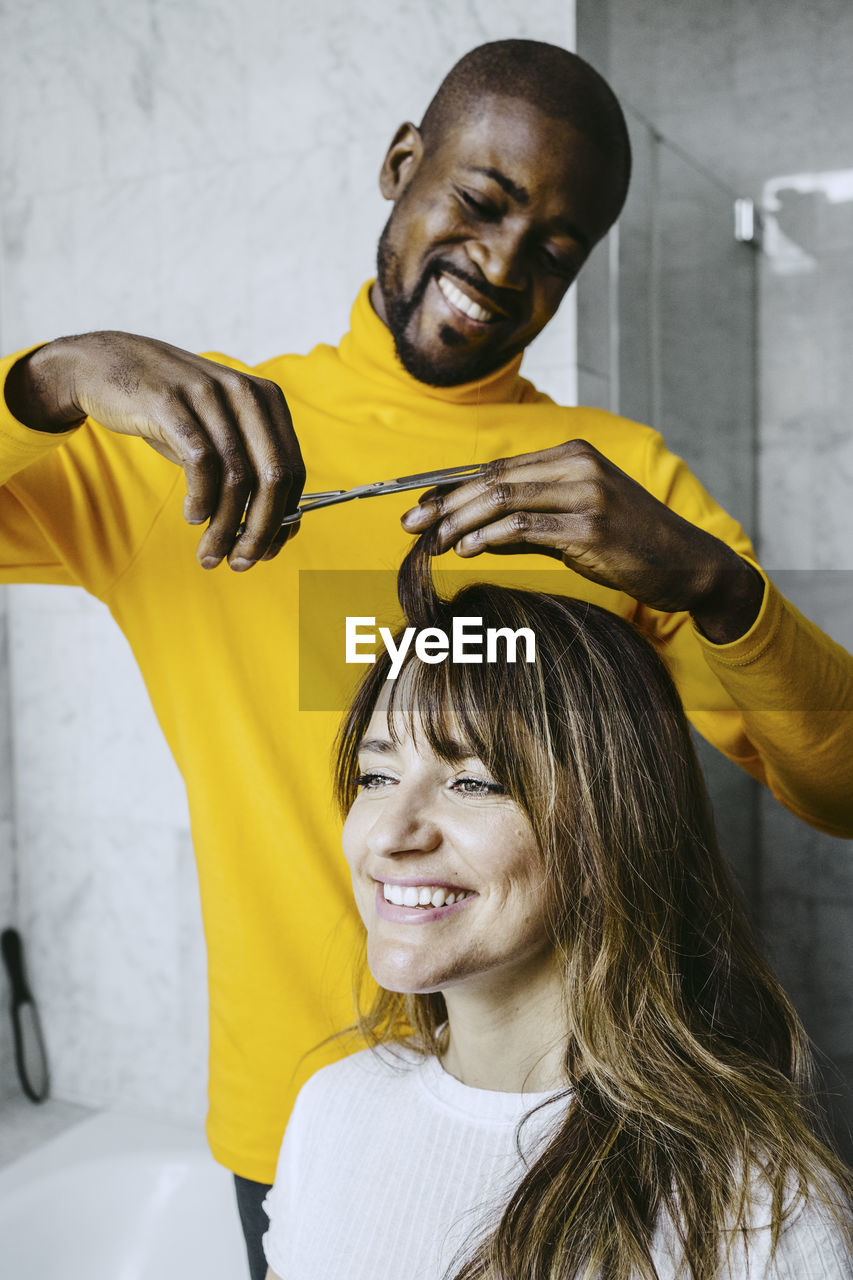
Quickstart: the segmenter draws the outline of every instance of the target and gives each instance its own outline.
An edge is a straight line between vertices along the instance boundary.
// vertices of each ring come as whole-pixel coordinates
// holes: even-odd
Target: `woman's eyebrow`
[[[451,738],[442,744],[444,749],[441,754],[446,755],[449,760],[455,763],[480,759],[470,744]],[[362,739],[358,747],[358,754],[388,754],[396,751],[396,744],[387,738],[374,737]]]
[[[394,745],[390,739],[378,738],[365,738],[359,743],[358,750],[359,753],[388,753],[394,750]]]

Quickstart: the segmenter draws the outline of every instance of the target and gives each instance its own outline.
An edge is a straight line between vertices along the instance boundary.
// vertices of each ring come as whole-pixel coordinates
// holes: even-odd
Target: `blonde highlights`
[[[812,1103],[811,1056],[805,1031],[752,936],[714,835],[712,818],[683,710],[669,675],[650,645],[629,623],[594,606],[564,597],[476,583],[446,601],[435,592],[430,571],[431,539],[423,538],[400,568],[399,593],[408,624],[448,629],[454,615],[482,617],[484,626],[530,627],[536,635],[536,662],[486,666],[408,661],[399,680],[386,683],[388,655],[378,659],[357,691],[339,734],[336,778],[339,803],[346,812],[357,793],[357,751],[380,693],[389,688],[388,724],[416,727],[436,753],[452,757],[458,735],[528,814],[544,859],[549,896],[549,932],[560,962],[565,998],[565,1069],[572,1099],[544,1151],[523,1177],[497,1223],[456,1266],[457,1280],[656,1280],[651,1241],[662,1216],[674,1223],[691,1280],[716,1280],[729,1243],[746,1227],[757,1189],[771,1206],[774,1248],[786,1213],[805,1198],[826,1206],[853,1241],[848,1211],[853,1185],[849,1171],[823,1142]],[[359,1016],[359,1028],[372,1044],[399,1041],[432,1055],[446,1014],[443,996],[380,992]]]

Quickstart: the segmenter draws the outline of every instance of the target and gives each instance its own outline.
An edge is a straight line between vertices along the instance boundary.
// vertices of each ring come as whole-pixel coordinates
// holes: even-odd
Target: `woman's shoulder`
[[[721,1237],[721,1277],[731,1280],[853,1280],[853,1219],[842,1191],[829,1178],[824,1186],[810,1185],[801,1187],[793,1174],[786,1178],[780,1205],[775,1200],[773,1187],[762,1167],[756,1164],[750,1171],[742,1212],[732,1214],[732,1221]],[[667,1211],[659,1219],[653,1250],[655,1263],[662,1275],[679,1274],[682,1257],[682,1236],[685,1223],[678,1226]],[[778,1238],[774,1249],[774,1224],[778,1225]]]
[[[790,1178],[784,1192],[775,1249],[773,1243],[773,1225],[775,1217],[772,1195],[760,1175],[754,1182],[755,1190],[745,1230],[737,1230],[731,1243],[738,1265],[731,1268],[732,1277],[754,1277],[758,1280],[853,1280],[853,1220],[840,1188],[810,1186],[800,1189]]]
[[[387,1097],[389,1093],[409,1091],[427,1061],[423,1055],[402,1043],[393,1043],[360,1050],[321,1068],[311,1076],[299,1092],[293,1115],[325,1114],[330,1107],[336,1112],[355,1096],[361,1105],[372,1097]]]
[[[795,1277],[799,1280],[853,1280],[853,1214],[842,1190],[830,1181],[824,1188],[809,1186],[804,1191],[788,1189],[781,1228],[770,1276],[783,1278]]]

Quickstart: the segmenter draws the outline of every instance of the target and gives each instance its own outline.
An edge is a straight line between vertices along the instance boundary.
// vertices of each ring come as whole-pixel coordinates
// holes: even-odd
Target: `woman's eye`
[[[375,772],[365,772],[359,774],[356,779],[356,783],[359,789],[373,790],[377,789],[386,784],[392,783],[394,779],[387,775]]]
[[[466,794],[471,795],[505,794],[505,790],[499,783],[481,778],[469,777],[464,777],[454,780],[454,787]]]

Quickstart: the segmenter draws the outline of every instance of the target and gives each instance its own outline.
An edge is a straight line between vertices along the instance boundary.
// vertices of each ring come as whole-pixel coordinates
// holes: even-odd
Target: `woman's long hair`
[[[397,587],[408,625],[451,631],[453,616],[481,617],[483,628],[532,629],[537,660],[486,664],[409,661],[397,682],[386,684],[390,661],[379,657],[355,695],[338,739],[337,793],[344,812],[357,794],[357,751],[382,688],[390,688],[389,727],[415,725],[436,752],[453,759],[452,739],[460,736],[530,818],[545,864],[551,937],[563,975],[566,1021],[565,1068],[571,1101],[547,1145],[525,1174],[497,1224],[456,1268],[456,1280],[654,1280],[651,1244],[656,1225],[667,1215],[676,1228],[692,1280],[716,1280],[728,1248],[749,1224],[756,1193],[768,1208],[774,1250],[785,1215],[804,1198],[825,1205],[850,1236],[847,1208],[853,1187],[849,1171],[822,1141],[811,1103],[811,1058],[805,1031],[752,936],[716,842],[709,805],[678,694],[654,649],[629,623],[590,604],[552,595],[476,583],[447,601],[436,595],[430,571],[430,538],[420,539],[401,568]],[[371,1043],[399,1041],[432,1055],[447,1014],[442,994],[408,995],[380,990],[357,1024]]]

